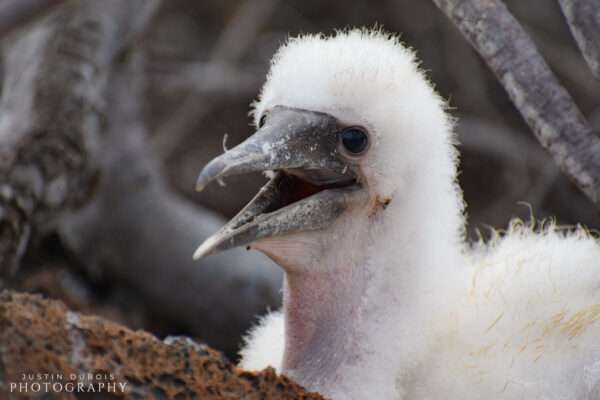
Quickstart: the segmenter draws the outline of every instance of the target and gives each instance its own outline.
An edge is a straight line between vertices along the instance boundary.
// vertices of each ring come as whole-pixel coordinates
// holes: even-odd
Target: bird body
[[[351,379],[348,391],[334,398],[447,399],[600,399],[600,293],[599,286],[600,250],[596,241],[583,228],[569,233],[551,224],[540,228],[515,220],[507,232],[486,243],[480,242],[465,249],[463,263],[447,273],[460,274],[458,292],[447,298],[447,291],[435,291],[449,302],[415,307],[408,313],[393,303],[388,305],[389,325],[367,318],[372,330],[359,340],[381,350],[373,354],[372,364],[359,363]],[[285,338],[284,313],[274,312],[265,317],[249,334],[242,352],[241,368],[256,370],[271,366],[281,371]],[[385,375],[387,367],[397,373],[388,393],[378,384],[367,384],[366,379],[370,374]],[[414,287],[417,293],[429,289]],[[392,314],[404,312],[403,317]]]
[[[334,399],[600,399],[600,244],[585,229],[563,230],[552,224],[539,228],[514,220],[507,231],[487,242],[466,243],[463,196],[456,182],[458,160],[451,118],[444,103],[420,71],[413,53],[398,42],[397,38],[378,31],[350,30],[328,37],[317,35],[291,39],[278,51],[253,113],[258,130],[254,136],[210,163],[199,177],[199,187],[224,175],[259,170],[276,170],[273,179],[239,215],[198,249],[197,257],[247,243],[271,257],[285,270],[284,311],[269,315],[250,333],[242,353],[242,368],[258,369],[271,365],[309,388]]]

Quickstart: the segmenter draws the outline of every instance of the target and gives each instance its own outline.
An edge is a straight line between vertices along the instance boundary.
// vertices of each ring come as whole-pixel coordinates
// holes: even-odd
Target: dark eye
[[[369,143],[369,139],[368,135],[362,128],[358,127],[350,127],[345,129],[340,133],[340,137],[341,143],[345,151],[351,155],[355,156],[364,153],[368,147]]]
[[[261,128],[265,125],[267,117],[267,114],[264,114],[260,117],[258,127]]]

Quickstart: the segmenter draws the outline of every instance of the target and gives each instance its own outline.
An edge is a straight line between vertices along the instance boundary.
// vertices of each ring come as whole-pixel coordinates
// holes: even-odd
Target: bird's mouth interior
[[[277,188],[280,194],[279,200],[275,202],[264,212],[271,212],[282,208],[302,200],[316,194],[329,189],[342,188],[354,185],[356,184],[356,180],[352,178],[337,181],[333,180],[328,182],[316,183],[309,181],[303,173],[296,171],[278,171],[279,179],[277,179]]]
[[[230,228],[235,229],[253,221],[256,217],[266,215],[286,208],[327,190],[360,187],[358,180],[350,174],[342,175],[313,170],[304,170],[295,169],[291,170],[282,170],[274,171],[272,178],[261,188],[257,194],[244,208],[239,214],[230,221]]]

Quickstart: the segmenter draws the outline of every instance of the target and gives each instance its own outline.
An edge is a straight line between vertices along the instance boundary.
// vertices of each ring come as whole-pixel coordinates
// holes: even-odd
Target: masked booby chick
[[[197,249],[196,258],[238,246],[250,246],[270,256],[286,271],[283,314],[272,314],[249,336],[241,367],[257,369],[272,365],[308,388],[335,399],[599,399],[600,391],[600,245],[582,229],[567,234],[550,225],[540,230],[513,221],[507,233],[487,243],[465,244],[462,194],[456,183],[457,161],[451,117],[445,112],[445,104],[419,69],[413,52],[402,46],[395,37],[377,31],[353,30],[331,36],[304,36],[289,40],[275,55],[272,66],[254,111],[257,133],[209,163],[198,177],[199,190],[212,180],[253,171],[272,171],[270,180],[241,212]]]

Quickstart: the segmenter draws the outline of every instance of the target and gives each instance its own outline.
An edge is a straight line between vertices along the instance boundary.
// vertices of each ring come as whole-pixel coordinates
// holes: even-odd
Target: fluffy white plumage
[[[284,318],[282,312],[271,312],[262,318],[247,336],[245,345],[240,352],[242,359],[240,366],[244,369],[249,370],[259,370],[269,366],[281,370],[280,365],[284,350]]]
[[[352,30],[331,37],[307,36],[289,40],[277,53],[254,113],[257,122],[265,111],[277,105],[327,112],[346,122],[368,127],[375,140],[361,167],[371,200],[368,208],[349,211],[325,232],[296,234],[269,240],[257,248],[286,260],[293,270],[288,276],[283,314],[270,314],[248,337],[241,366],[250,370],[270,366],[280,369],[292,329],[302,328],[300,359],[295,368],[284,371],[305,385],[335,399],[600,399],[600,244],[582,229],[567,233],[550,224],[540,229],[514,220],[506,233],[486,243],[465,244],[462,194],[456,183],[457,163],[452,123],[444,104],[419,69],[413,52],[401,45],[396,38],[378,31]],[[295,282],[304,275],[311,277],[306,284]]]

